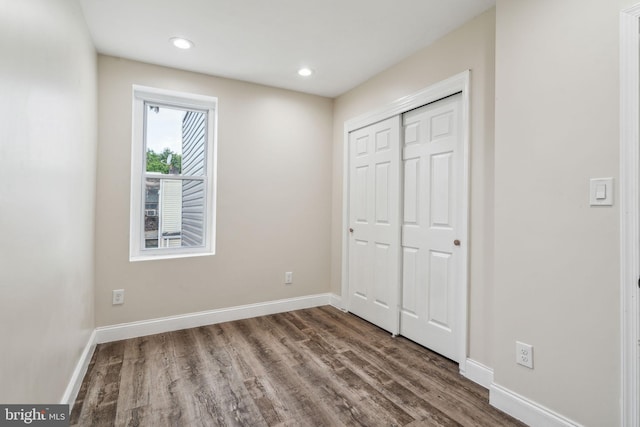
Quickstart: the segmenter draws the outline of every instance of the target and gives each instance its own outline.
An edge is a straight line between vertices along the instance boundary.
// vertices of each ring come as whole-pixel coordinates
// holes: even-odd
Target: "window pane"
[[[183,235],[182,246],[204,246],[205,221],[205,183],[201,180],[182,180],[182,231]]]
[[[146,113],[146,171],[165,175],[170,174],[176,174],[196,176],[204,176],[205,168],[206,116],[206,112],[187,110],[156,105],[145,103]]]
[[[205,184],[203,180],[185,180],[165,178],[147,178],[145,188],[145,216],[144,249],[157,248],[195,247],[204,245],[205,220]]]
[[[159,212],[159,197],[160,179],[147,179],[145,189],[145,204],[144,227],[144,248],[158,248]]]

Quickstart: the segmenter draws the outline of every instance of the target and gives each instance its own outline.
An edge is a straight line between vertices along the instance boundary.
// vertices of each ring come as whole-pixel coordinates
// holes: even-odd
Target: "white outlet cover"
[[[112,293],[112,305],[119,305],[124,303],[124,289],[120,289],[118,290],[113,290]]]
[[[516,341],[516,363],[531,369],[533,369],[533,346],[522,342]]]

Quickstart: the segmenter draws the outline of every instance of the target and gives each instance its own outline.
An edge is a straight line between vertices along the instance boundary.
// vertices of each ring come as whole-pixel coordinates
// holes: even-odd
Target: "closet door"
[[[394,334],[398,334],[400,278],[400,115],[349,133],[349,140],[349,281],[349,311],[389,331]]]
[[[403,145],[404,185],[402,233],[402,287],[401,334],[455,361],[459,361],[460,330],[456,311],[461,293],[461,245],[456,234],[463,218],[461,210],[462,200],[462,138],[461,95],[458,94],[403,114],[404,141]]]

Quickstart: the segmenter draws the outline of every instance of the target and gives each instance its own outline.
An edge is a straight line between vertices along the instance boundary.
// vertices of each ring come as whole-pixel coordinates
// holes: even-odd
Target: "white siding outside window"
[[[183,123],[183,143],[182,172],[187,175],[199,175],[204,173],[204,155],[203,151],[205,146],[203,142],[206,137],[206,129],[205,116],[188,112],[185,116]],[[195,246],[202,244],[202,236],[199,232],[204,222],[204,217],[201,206],[205,196],[205,189],[203,183],[198,181],[182,181],[182,238],[185,243]]]

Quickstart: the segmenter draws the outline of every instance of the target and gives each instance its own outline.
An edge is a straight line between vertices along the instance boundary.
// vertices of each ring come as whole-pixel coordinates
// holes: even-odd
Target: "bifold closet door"
[[[459,361],[459,330],[457,311],[461,285],[460,242],[456,234],[462,222],[461,204],[462,148],[462,95],[458,94],[403,114],[403,168],[404,172],[402,236],[402,301],[400,327],[401,334],[455,361]]]
[[[400,115],[349,133],[349,311],[395,334],[398,334],[400,278],[400,124]]]

